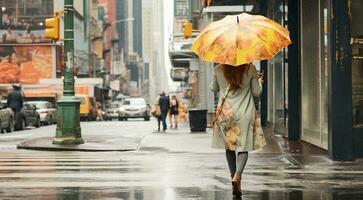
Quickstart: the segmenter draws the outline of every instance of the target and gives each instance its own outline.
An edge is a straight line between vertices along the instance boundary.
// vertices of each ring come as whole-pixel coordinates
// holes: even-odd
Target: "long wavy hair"
[[[243,78],[245,74],[248,70],[250,66],[250,64],[245,64],[238,66],[233,66],[224,64],[224,65],[221,66],[223,70],[224,75],[230,85],[230,89],[235,92],[236,90],[240,89],[240,86],[243,80]]]

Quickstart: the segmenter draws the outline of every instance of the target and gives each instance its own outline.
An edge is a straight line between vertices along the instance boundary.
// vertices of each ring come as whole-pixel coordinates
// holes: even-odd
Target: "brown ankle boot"
[[[242,195],[241,190],[241,176],[237,175],[235,175],[232,180],[233,191],[233,195],[237,196],[241,196]]]

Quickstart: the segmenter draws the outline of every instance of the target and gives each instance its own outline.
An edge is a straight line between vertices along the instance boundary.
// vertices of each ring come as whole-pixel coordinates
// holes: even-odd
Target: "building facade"
[[[203,96],[205,90],[200,90],[201,78],[203,74],[203,70],[198,58],[195,53],[190,50],[191,45],[197,35],[194,33],[191,38],[184,38],[183,29],[184,23],[189,22],[193,22],[193,29],[197,30],[202,19],[200,15],[200,10],[201,8],[200,1],[192,0],[174,0],[174,13],[173,34],[171,38],[171,42],[169,52],[172,68],[170,73],[172,80],[179,83],[176,93],[178,93],[180,98],[182,98],[184,103],[191,107],[205,108],[205,104],[201,104],[201,100],[205,99],[200,97]]]
[[[143,69],[143,74],[144,74],[142,83],[144,84],[142,85],[143,91],[143,95],[147,101],[147,102],[151,102],[152,100],[152,96],[155,94],[151,94],[150,87],[151,83],[150,85],[151,74],[149,73],[151,68],[153,67],[151,61],[152,53],[153,33],[153,4],[152,0],[143,0],[142,3],[142,54],[144,66]]]
[[[87,17],[86,18],[87,27],[86,31],[88,36],[89,44],[89,77],[96,77],[98,71],[102,70],[101,69],[100,63],[99,46],[99,42],[101,41],[102,37],[102,27],[98,19],[98,0],[90,0],[92,1],[88,1],[84,2],[86,3],[85,7],[88,8],[86,12]]]
[[[261,119],[264,125],[272,126],[276,134],[280,134],[291,140],[300,140],[314,145],[326,150],[333,160],[350,160],[363,157],[363,148],[361,144],[363,140],[362,110],[363,104],[362,95],[363,91],[362,54],[362,43],[363,30],[359,23],[363,18],[362,10],[363,2],[358,0],[248,0],[244,1],[222,0],[200,1],[203,7],[199,24],[203,27],[213,21],[218,20],[229,14],[238,14],[242,12],[264,15],[276,21],[289,29],[292,44],[278,54],[271,60],[258,62],[259,68],[265,72],[265,79],[264,88],[261,98]],[[213,112],[214,108],[210,107],[209,94],[202,91],[198,93],[202,107],[208,108],[209,112]],[[201,75],[199,82],[209,86],[211,79],[211,75]],[[214,64],[202,62],[198,66],[208,67],[212,69]],[[212,74],[207,71],[203,74]]]

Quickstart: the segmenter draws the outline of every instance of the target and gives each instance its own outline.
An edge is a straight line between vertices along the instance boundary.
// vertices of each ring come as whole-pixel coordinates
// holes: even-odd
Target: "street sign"
[[[174,0],[174,14],[175,18],[180,19],[191,20],[192,16],[192,1],[190,0]]]

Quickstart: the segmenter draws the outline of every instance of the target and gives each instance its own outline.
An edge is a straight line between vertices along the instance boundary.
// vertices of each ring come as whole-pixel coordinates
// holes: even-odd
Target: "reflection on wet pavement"
[[[91,153],[47,152],[26,151],[19,153],[0,153],[0,199],[119,199],[142,200],[155,199],[160,200],[187,199],[229,200],[233,198],[226,165],[223,154],[170,153],[161,151],[145,151],[122,153]],[[243,177],[243,199],[282,200],[296,200],[363,199],[363,172],[358,162],[349,167],[349,163],[335,163],[318,156],[312,156],[308,158],[298,155],[291,155],[291,159],[280,155],[252,154]]]
[[[47,188],[31,189],[30,191],[24,188],[13,189],[8,191],[2,191],[1,194],[2,199],[21,199],[25,198],[30,199],[53,199],[62,200],[85,199],[113,199],[146,200],[158,199],[163,200],[183,199],[190,200],[197,200],[201,199],[212,200],[236,200],[240,199],[247,200],[331,200],[361,200],[363,196],[362,191],[358,189],[354,190],[348,189],[340,189],[336,190],[332,188],[329,189],[329,192],[325,191],[302,191],[298,190],[284,191],[262,191],[258,192],[254,191],[245,191],[242,197],[240,198],[233,197],[229,191],[224,191],[219,188],[215,188],[210,190],[203,190],[196,188],[167,188],[163,189],[151,188],[82,188],[81,187],[67,188]]]
[[[157,125],[155,121],[141,127],[139,122],[125,124],[116,122],[94,123],[87,123],[83,130],[90,131],[94,130],[94,134],[100,130],[110,130],[105,132],[116,137],[120,134],[119,130],[134,137],[145,137],[138,151],[126,152],[49,152],[16,150],[15,147],[9,148],[2,148],[9,144],[16,145],[22,137],[15,134],[1,135],[0,156],[0,199],[23,199],[68,200],[87,199],[164,200],[210,200],[232,200],[233,198],[224,151],[210,149],[210,139],[208,134],[190,134],[184,129],[174,130],[167,133],[149,133]],[[243,197],[238,199],[265,200],[334,200],[339,199],[348,200],[363,199],[363,160],[352,162],[334,162],[328,159],[325,153],[305,144],[297,143],[290,143],[278,137],[265,151],[251,153],[242,179]],[[44,132],[44,136],[49,136],[49,129],[37,129]],[[27,136],[31,133],[27,132],[21,135]],[[307,156],[303,152],[314,153]],[[39,136],[39,132],[33,132],[34,135]]]

